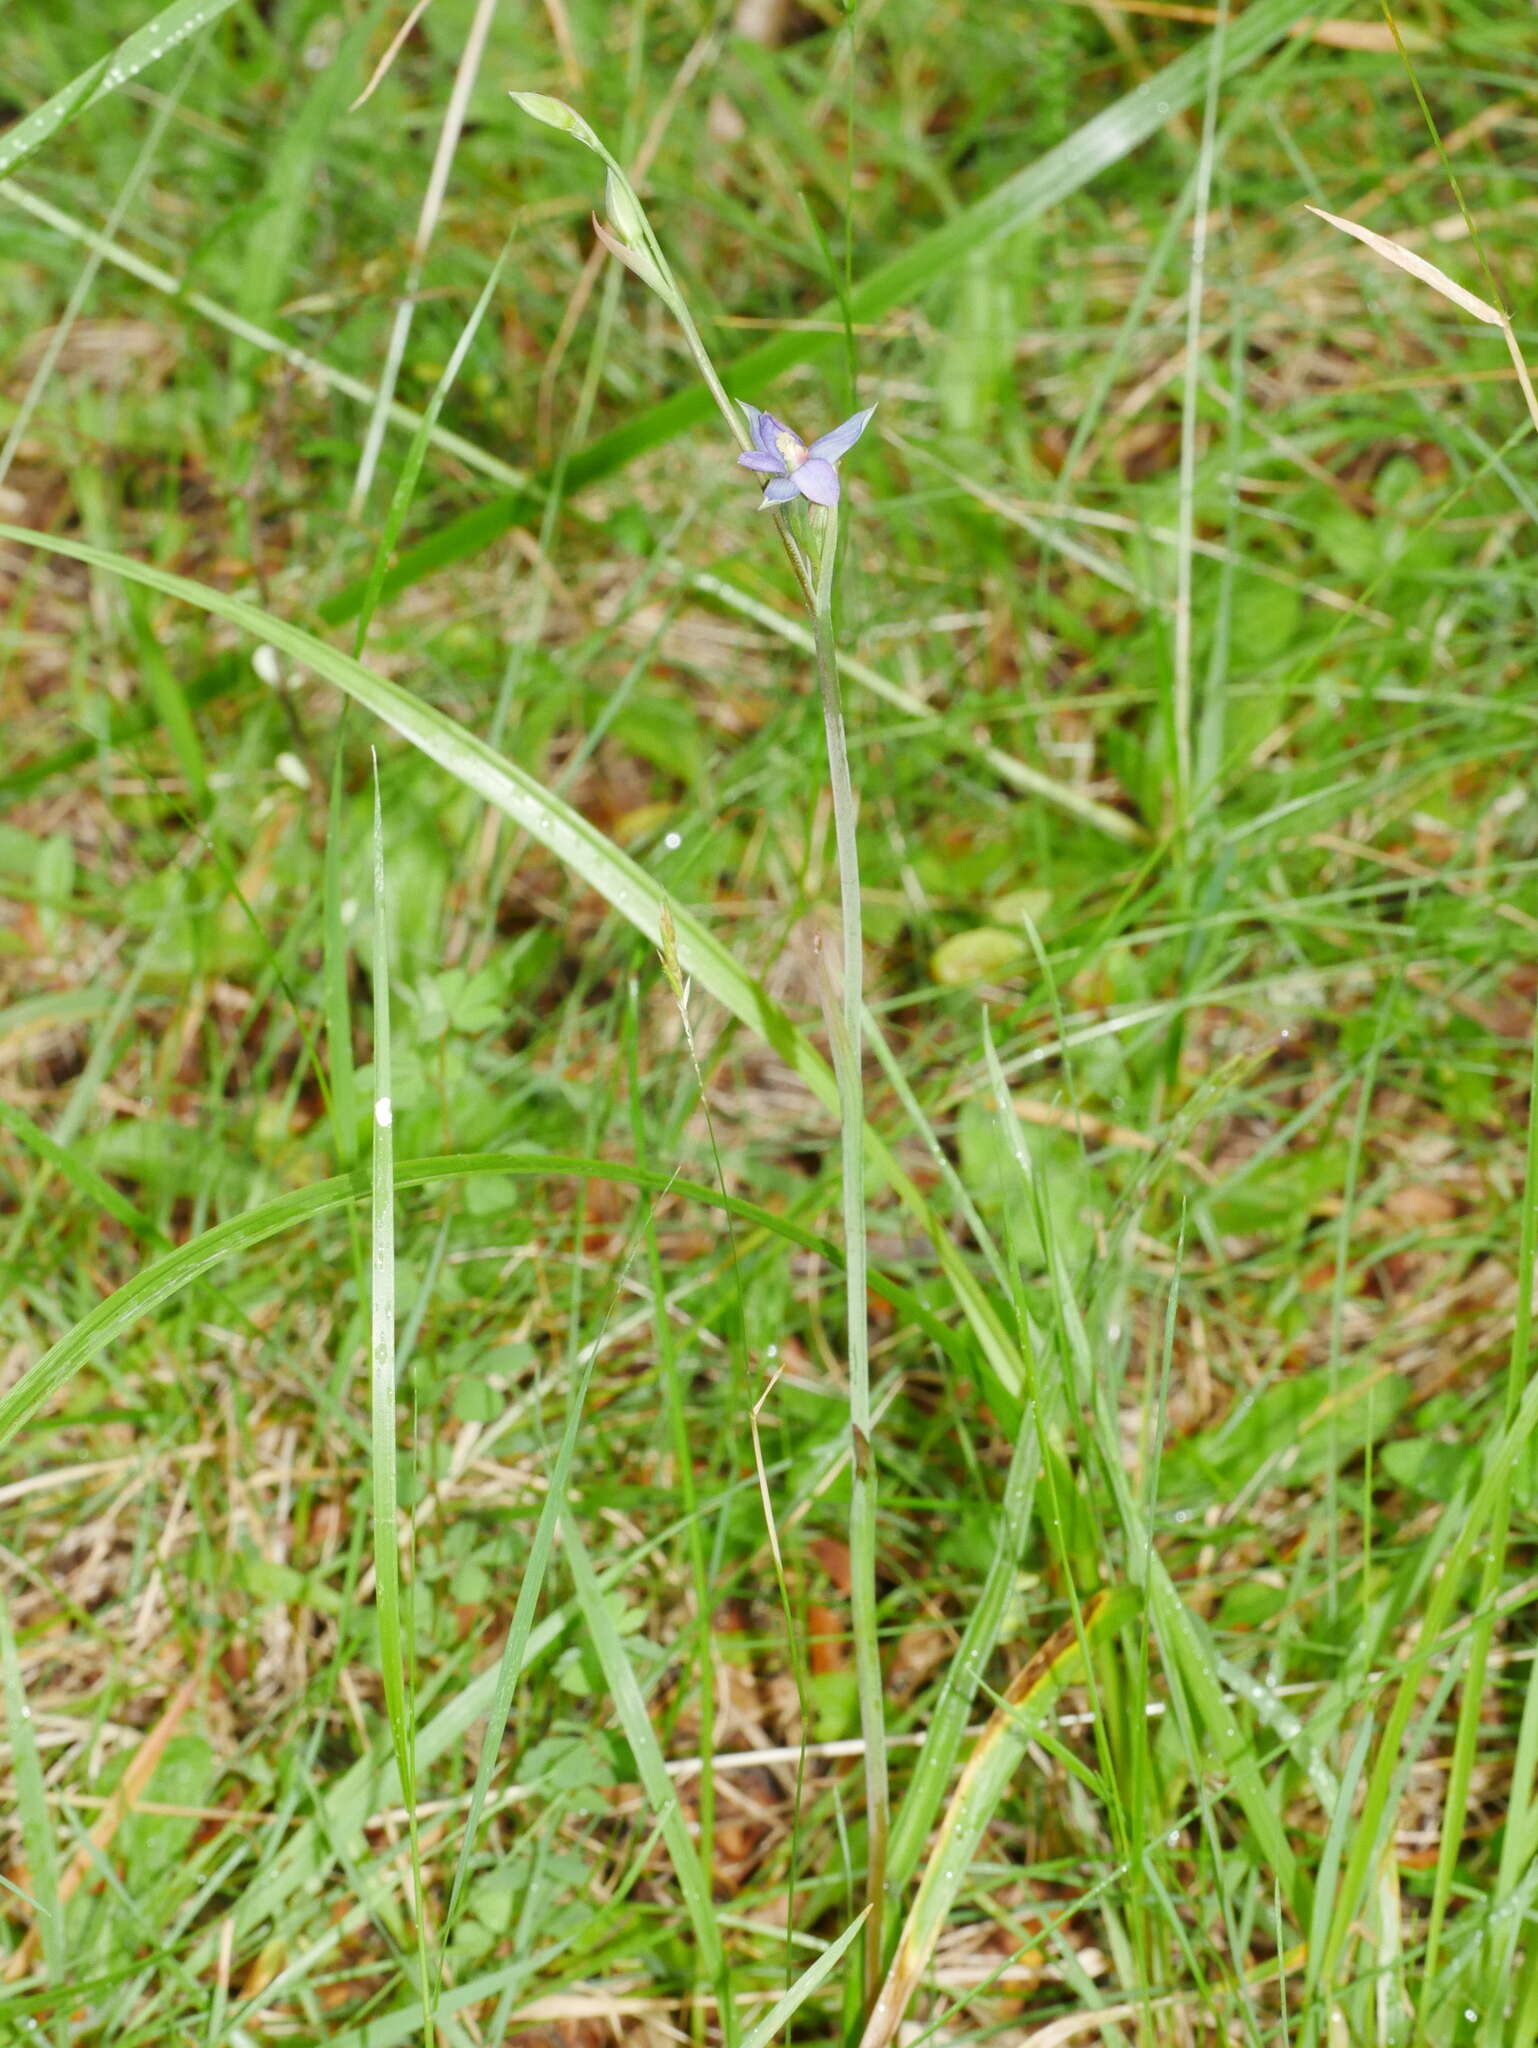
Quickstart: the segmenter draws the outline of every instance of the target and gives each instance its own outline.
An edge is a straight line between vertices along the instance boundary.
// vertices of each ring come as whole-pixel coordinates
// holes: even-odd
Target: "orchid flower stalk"
[[[776,416],[746,403],[733,405],[701,339],[667,259],[621,166],[575,109],[547,95],[517,91],[511,95],[528,115],[579,140],[606,164],[605,221],[593,220],[601,242],[668,306],[736,444],[739,464],[765,479],[761,505],[771,511],[813,623],[833,803],[841,912],[841,1002],[827,1006],[840,1111],[842,1213],[846,1264],[846,1330],[851,1436],[850,1550],[852,1623],[864,1762],[867,1832],[867,1898],[863,2010],[869,2008],[879,1985],[887,1921],[886,1872],[889,1811],[885,1719],[876,1594],[877,1502],[869,1353],[864,1165],[863,1018],[863,946],[856,801],[849,765],[837,659],[833,602],[838,550],[839,463],[858,441],[876,408],[867,407],[809,443]]]

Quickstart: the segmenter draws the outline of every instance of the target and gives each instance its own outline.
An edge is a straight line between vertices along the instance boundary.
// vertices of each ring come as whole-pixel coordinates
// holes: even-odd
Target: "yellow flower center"
[[[805,445],[798,436],[789,430],[784,430],[773,437],[777,450],[789,471],[795,471],[806,459],[807,453]]]

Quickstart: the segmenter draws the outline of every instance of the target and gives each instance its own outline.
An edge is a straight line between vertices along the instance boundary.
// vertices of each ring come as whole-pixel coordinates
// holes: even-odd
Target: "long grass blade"
[[[266,641],[341,689],[515,822],[593,888],[654,945],[661,944],[664,891],[654,877],[620,851],[590,822],[468,730],[309,633],[238,598],[123,556],[24,528],[0,524],[0,538],[67,556],[181,599]],[[680,967],[771,1046],[828,1110],[836,1112],[839,1101],[833,1076],[809,1039],[714,935],[681,908],[673,909]],[[867,1128],[866,1148],[873,1175],[886,1183],[927,1233],[942,1269],[975,1334],[993,1393],[1013,1412],[1019,1401],[1021,1380],[1017,1353],[950,1233],[881,1138]]]
[[[164,1255],[102,1301],[41,1356],[0,1397],[0,1448],[77,1371],[138,1322],[224,1262],[303,1224],[371,1195],[372,1175],[362,1168],[285,1194],[209,1230]],[[677,1176],[620,1163],[530,1152],[442,1155],[397,1163],[394,1182],[398,1191],[480,1176],[593,1178],[669,1195],[727,1213],[838,1265],[842,1248],[767,1208]],[[970,1354],[914,1293],[876,1269],[869,1278],[873,1290],[963,1366]]]
[[[728,1963],[704,1870],[624,1644],[571,1511],[567,1506],[561,1513],[562,1539],[582,1616],[643,1784],[670,1855],[705,1975],[716,1987],[728,2048],[737,2041],[736,2005],[732,1996]]]
[[[426,2048],[432,2048],[433,2028],[426,1959],[427,1937],[425,1898],[416,1815],[415,1733],[408,1672],[399,1553],[399,1465],[394,1225],[395,1197],[387,883],[381,794],[376,758],[372,841],[374,1101],[370,1196],[370,1378],[372,1537],[381,1678],[398,1777],[407,1811],[416,1913],[418,1971]]]
[[[205,26],[221,18],[236,0],[175,0],[53,96],[0,135],[0,178],[8,175],[67,124],[127,84]]]
[[[827,1980],[859,1935],[869,1908],[863,1910],[742,2038],[740,2048],[766,2048],[806,2000]]]

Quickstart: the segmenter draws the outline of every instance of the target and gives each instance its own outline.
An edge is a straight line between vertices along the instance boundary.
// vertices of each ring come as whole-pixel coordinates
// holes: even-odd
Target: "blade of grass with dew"
[[[425,2048],[432,2048],[434,2030],[429,1978],[427,1909],[416,1807],[415,1727],[403,1624],[398,1521],[398,1415],[395,1313],[394,1167],[388,900],[381,793],[377,757],[373,765],[372,902],[373,1072],[375,1090],[370,1188],[370,1373],[372,1532],[381,1680],[408,1827],[415,1910],[415,1946]]]
[[[1101,1591],[1084,1603],[1082,1635],[1071,1623],[1054,1632],[1009,1685],[999,1706],[975,1744],[936,1837],[916,1895],[903,1926],[894,1958],[870,2013],[859,2048],[887,2048],[901,2024],[907,2005],[919,1986],[982,1839],[1030,1746],[1062,1692],[1081,1673],[1087,1645],[1119,1627],[1133,1605],[1127,1595]]]
[[[216,21],[234,5],[236,0],[175,0],[70,83],[0,135],[0,178],[9,174],[67,124],[127,84],[205,26]]]
[[[349,706],[344,704],[335,735],[323,869],[322,900],[322,986],[327,1063],[330,1079],[329,1107],[337,1165],[345,1172],[353,1166],[358,1153],[359,1125],[349,986],[351,949],[343,907],[345,886],[344,813],[345,739]]]
[[[730,1969],[705,1874],[673,1781],[669,1775],[635,1673],[569,1505],[561,1505],[561,1533],[579,1607],[645,1791],[661,1827],[707,1980],[715,1987],[727,2048],[735,2048],[739,2033]]]
[[[654,877],[622,853],[589,821],[456,722],[302,629],[234,597],[131,559],[33,530],[0,524],[0,537],[76,559],[182,599],[274,645],[361,703],[461,782],[519,823],[655,945],[660,945],[663,891]],[[681,909],[674,910],[680,965],[735,1016],[758,1033],[829,1109],[837,1109],[837,1090],[829,1070],[806,1036],[715,936]],[[923,1228],[978,1341],[983,1366],[996,1395],[1012,1410],[1020,1398],[1019,1360],[991,1305],[946,1228],[880,1137],[868,1130],[865,1143],[873,1167]]]
[[[867,1906],[742,2038],[741,2048],[767,2048],[804,2002],[827,1980],[858,1936],[870,1910]]]
[[[806,322],[737,358],[722,375],[726,387],[762,392],[780,375],[843,345],[845,312],[854,325],[873,322],[938,282],[958,263],[1050,209],[1159,132],[1173,113],[1193,104],[1206,88],[1210,60],[1204,45],[1181,55],[1155,77],[1103,110],[1068,138],[854,285],[845,310],[832,299],[810,313]],[[579,450],[565,467],[565,490],[573,495],[705,419],[711,400],[692,385]],[[475,553],[531,515],[531,495],[519,493],[462,515],[407,552],[385,586],[389,596]],[[1229,29],[1223,76],[1228,77],[1280,40],[1308,13],[1308,0],[1260,0],[1237,15]],[[320,608],[327,623],[343,623],[354,615],[363,592],[354,583]]]
[[[0,1448],[78,1370],[137,1322],[223,1262],[330,1211],[369,1197],[373,1185],[369,1169],[360,1169],[283,1195],[207,1231],[170,1252],[110,1294],[53,1345],[0,1396]],[[485,1176],[592,1178],[662,1193],[724,1211],[836,1264],[842,1259],[840,1247],[771,1210],[680,1177],[621,1163],[528,1152],[444,1155],[396,1163],[396,1191]],[[942,1347],[953,1346],[953,1363],[962,1369],[970,1362],[965,1351],[955,1352],[955,1337],[912,1292],[877,1270],[871,1274],[871,1288]]]

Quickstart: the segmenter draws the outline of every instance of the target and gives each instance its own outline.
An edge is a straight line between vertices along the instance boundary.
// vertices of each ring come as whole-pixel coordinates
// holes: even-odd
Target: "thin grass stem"
[[[816,649],[834,813],[842,940],[842,1014],[832,1035],[840,1118],[842,1209],[846,1264],[847,1359],[852,1447],[849,1522],[851,1613],[864,1762],[868,1839],[867,1897],[871,1910],[865,1937],[867,1997],[874,1995],[882,1959],[889,1800],[876,1595],[877,1485],[873,1445],[867,1307],[867,1250],[864,1181],[864,1110],[862,1068],[863,944],[856,801],[850,773],[837,658],[833,600],[838,544],[836,513],[821,513],[814,615]]]

